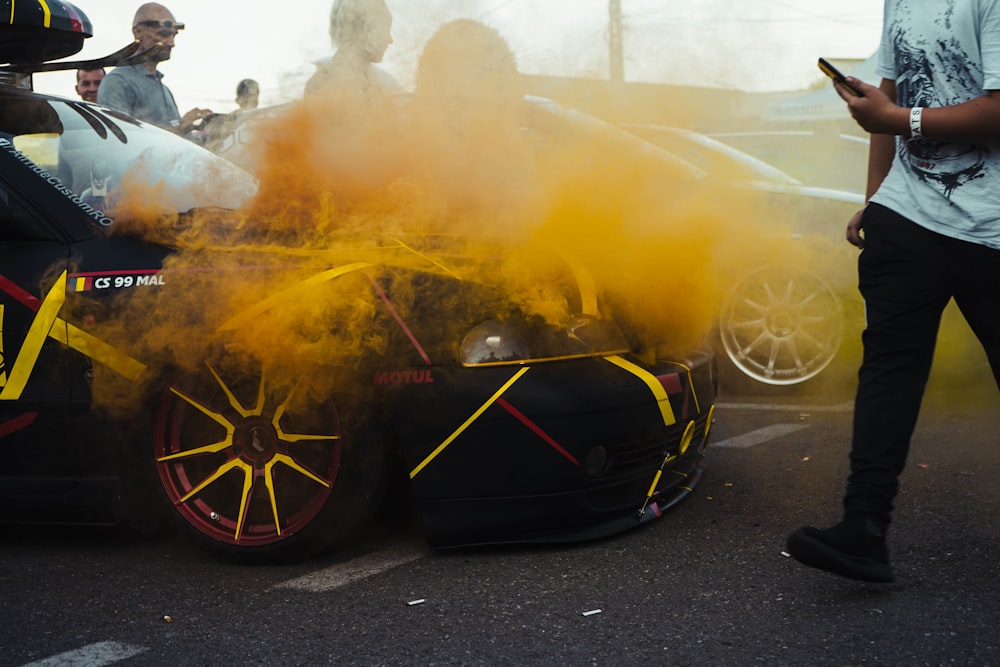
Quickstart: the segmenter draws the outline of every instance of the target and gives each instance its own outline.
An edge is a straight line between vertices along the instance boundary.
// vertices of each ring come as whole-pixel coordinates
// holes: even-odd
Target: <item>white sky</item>
[[[787,91],[807,88],[823,77],[815,65],[816,58],[866,58],[877,49],[882,19],[882,3],[875,0],[658,0],[621,0],[624,26],[625,80],[735,88],[747,91]],[[223,113],[234,109],[235,86],[240,79],[250,77],[260,81],[264,106],[297,98],[316,61],[332,54],[328,33],[329,0],[215,2],[203,0],[161,0],[187,28],[177,37],[172,59],[160,66],[182,112],[197,105]],[[459,17],[479,19],[499,30],[510,43],[523,73],[606,78],[608,71],[608,0],[386,0],[394,16],[393,43],[382,65],[409,88],[421,47],[440,24]],[[141,0],[72,0],[90,17],[95,33],[73,59],[104,56],[131,41],[131,19]],[[40,91],[74,97],[74,73],[35,74],[35,88]]]

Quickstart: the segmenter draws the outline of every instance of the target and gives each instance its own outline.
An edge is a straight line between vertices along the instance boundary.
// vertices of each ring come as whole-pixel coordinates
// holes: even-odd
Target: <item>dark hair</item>
[[[78,84],[80,81],[80,77],[82,72],[100,71],[106,75],[105,68],[101,67],[82,67],[77,70],[76,75],[76,80]]]
[[[489,99],[496,103],[513,101],[518,105],[523,95],[521,79],[514,56],[508,44],[496,29],[471,19],[456,19],[440,27],[429,39],[419,57],[414,88],[419,95],[428,94],[436,98],[477,97],[484,101]]]
[[[237,97],[241,97],[251,93],[259,93],[259,85],[254,79],[243,79],[238,84],[236,90]]]

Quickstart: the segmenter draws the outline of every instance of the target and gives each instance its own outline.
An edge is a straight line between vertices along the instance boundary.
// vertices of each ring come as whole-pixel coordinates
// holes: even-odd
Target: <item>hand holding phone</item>
[[[829,77],[834,81],[842,85],[853,94],[857,96],[863,96],[861,92],[847,83],[844,75],[824,58],[820,57],[818,60],[818,67]]]

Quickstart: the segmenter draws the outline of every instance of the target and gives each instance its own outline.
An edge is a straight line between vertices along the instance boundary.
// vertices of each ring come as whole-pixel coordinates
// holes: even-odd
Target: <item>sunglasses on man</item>
[[[169,20],[151,20],[141,21],[136,24],[138,26],[150,27],[156,29],[156,34],[161,37],[168,37],[176,34],[185,28],[185,23],[176,22]]]

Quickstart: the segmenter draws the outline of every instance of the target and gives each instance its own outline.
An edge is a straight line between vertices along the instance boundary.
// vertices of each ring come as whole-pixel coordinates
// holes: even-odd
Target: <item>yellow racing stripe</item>
[[[44,28],[51,28],[51,11],[47,3],[43,0],[38,0],[39,4],[43,9],[44,15]]]
[[[371,263],[359,262],[331,269],[311,277],[291,287],[272,295],[233,317],[218,327],[218,331],[223,331],[236,329],[255,318],[276,305],[286,301],[302,292],[351,272],[371,267]]]
[[[694,402],[694,405],[696,412],[701,413],[700,403],[699,403],[692,374],[692,369],[687,365],[678,361],[670,361],[673,363],[683,368],[686,372],[691,395]]]
[[[389,237],[401,247],[418,257],[423,259],[433,265],[460,281],[464,280],[460,275],[442,263],[432,258],[426,254],[418,251],[398,238]]]
[[[4,361],[3,344],[3,334],[4,304],[0,303],[0,389],[6,385],[6,370]]]
[[[519,379],[528,371],[530,367],[524,367],[513,376],[457,429],[429,455],[417,466],[410,472],[409,476],[412,480],[422,470],[477,419]]]
[[[613,356],[603,357],[608,361],[633,374],[645,382],[655,398],[665,425],[670,426],[677,423],[666,391],[659,379],[648,371],[628,361],[622,357],[615,355]]]
[[[29,329],[8,376],[4,367],[1,341],[0,349],[0,400],[18,400],[33,372],[46,337],[51,338],[106,366],[131,380],[136,380],[146,369],[146,365],[105,342],[58,317],[58,313],[64,304],[67,281],[67,275],[64,271],[44,299]],[[0,321],[3,312],[0,305]]]
[[[5,385],[0,393],[0,400],[15,400],[19,398],[31,374],[45,341],[57,320],[59,311],[64,303],[67,280],[67,275],[64,271],[49,291],[41,305],[28,331],[24,343],[18,353]]]
[[[103,341],[71,324],[66,324],[65,329],[61,326],[64,322],[57,317],[56,324],[48,334],[54,339],[108,367],[130,380],[136,380],[147,369],[146,365],[133,358]]]
[[[576,257],[564,251],[559,250],[558,252],[574,274],[580,292],[581,302],[581,314],[596,317],[599,316],[596,283],[592,275],[585,265]]]
[[[693,419],[687,425],[681,439],[678,450],[681,455],[685,453],[692,442],[696,427],[696,423]]]

